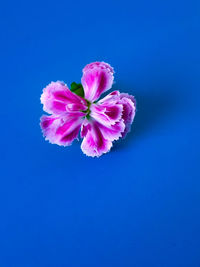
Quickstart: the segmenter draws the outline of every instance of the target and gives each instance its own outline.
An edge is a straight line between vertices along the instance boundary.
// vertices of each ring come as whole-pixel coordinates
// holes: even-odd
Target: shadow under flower
[[[134,92],[129,90],[128,93],[134,95],[136,99],[136,114],[131,128],[131,132],[128,133],[125,139],[121,139],[115,143],[112,149],[114,152],[114,150],[126,147],[129,143],[134,141],[133,140],[137,138],[147,134],[156,126],[160,123],[170,118],[170,115],[174,109],[177,103],[176,98],[172,94],[168,88],[164,88],[160,87],[159,89],[151,89],[144,91],[137,92],[135,89]],[[124,87],[118,87],[123,91],[125,91],[120,88]],[[114,89],[117,90],[117,88]]]

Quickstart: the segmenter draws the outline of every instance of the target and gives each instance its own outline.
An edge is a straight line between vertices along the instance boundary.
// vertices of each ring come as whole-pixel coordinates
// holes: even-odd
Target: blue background
[[[131,267],[200,266],[200,141],[199,110],[200,86],[200,1],[149,1],[109,0],[93,1],[24,1],[1,2],[0,20],[1,30],[0,52],[1,94],[1,125],[0,138],[1,142],[0,215],[0,267],[23,266],[43,266],[96,267],[100,266]],[[97,60],[103,60],[111,64],[115,69],[115,89],[135,95],[138,105],[138,109],[132,131],[125,140],[116,143],[111,152],[98,159],[88,158],[80,151],[80,142],[75,142],[69,149],[50,144],[43,139],[39,125],[39,118],[43,114],[40,96],[43,88],[51,81],[62,80],[69,84],[74,81],[79,82],[82,74],[82,69],[86,64]]]

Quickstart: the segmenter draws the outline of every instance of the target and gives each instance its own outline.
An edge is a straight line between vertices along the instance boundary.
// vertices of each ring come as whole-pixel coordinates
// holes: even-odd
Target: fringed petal
[[[83,121],[83,117],[85,114],[81,112],[76,112],[78,113],[74,113],[63,116],[55,115],[48,116],[44,115],[41,118],[41,123],[40,123],[43,134],[45,138],[46,141],[47,139],[50,143],[55,144],[62,146],[70,146],[74,139],[77,139],[80,128]]]
[[[91,114],[90,112],[90,116],[100,123],[104,125],[109,125],[107,126],[113,125],[117,122],[121,120],[122,116],[123,109],[123,105],[119,103],[111,103],[105,102],[107,103],[99,104],[92,104],[90,108]]]
[[[87,100],[92,102],[96,100],[100,97],[102,93],[110,89],[112,86],[114,78],[113,74],[114,72],[112,67],[108,64],[104,62],[93,62],[95,63],[88,64],[83,70],[83,75],[81,80],[84,89],[85,97]]]
[[[130,95],[122,93],[121,95],[120,93],[120,102],[123,106],[123,109],[122,118],[124,122],[126,127],[125,128],[123,133],[122,134],[123,139],[131,129],[131,125],[134,119],[136,110],[136,102],[134,97]]]
[[[81,148],[84,154],[86,154],[87,156],[96,157],[94,156],[98,157],[105,153],[109,152],[112,146],[112,142],[109,140],[104,138],[104,136],[101,131],[98,125],[95,121],[84,121],[86,122],[82,125],[81,136],[84,137],[83,142],[82,140]]]
[[[83,111],[87,109],[87,104],[86,100],[75,94],[69,90],[69,88],[63,83],[58,81],[56,82],[51,82],[46,88],[45,87],[41,96],[41,102],[43,105],[43,110],[50,114],[62,114],[66,112],[81,111]]]

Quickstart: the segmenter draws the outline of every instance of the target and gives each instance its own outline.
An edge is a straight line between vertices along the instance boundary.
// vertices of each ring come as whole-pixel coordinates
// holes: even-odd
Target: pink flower
[[[41,98],[41,102],[43,105],[43,110],[52,115],[49,116],[45,115],[41,116],[41,126],[44,136],[50,143],[62,146],[67,146],[71,145],[74,139],[78,139],[79,130],[83,139],[81,146],[82,151],[88,156],[97,156],[98,157],[107,152],[111,149],[113,141],[125,136],[129,131],[135,115],[136,103],[133,96],[118,91],[114,91],[102,99],[97,102],[102,93],[103,93],[111,88],[113,83],[113,69],[109,64],[102,62],[95,62],[87,65],[83,70],[83,75],[81,80],[84,92],[80,90],[71,91],[64,83],[59,81],[50,83],[43,91]]]

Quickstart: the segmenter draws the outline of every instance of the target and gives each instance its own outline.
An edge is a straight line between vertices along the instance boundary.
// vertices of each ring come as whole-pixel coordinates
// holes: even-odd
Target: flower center
[[[86,116],[86,118],[89,119],[90,117],[90,115],[89,115],[91,111],[90,112],[90,107],[92,103],[87,100],[86,99],[87,103],[87,107],[88,107],[86,111],[85,110]]]

